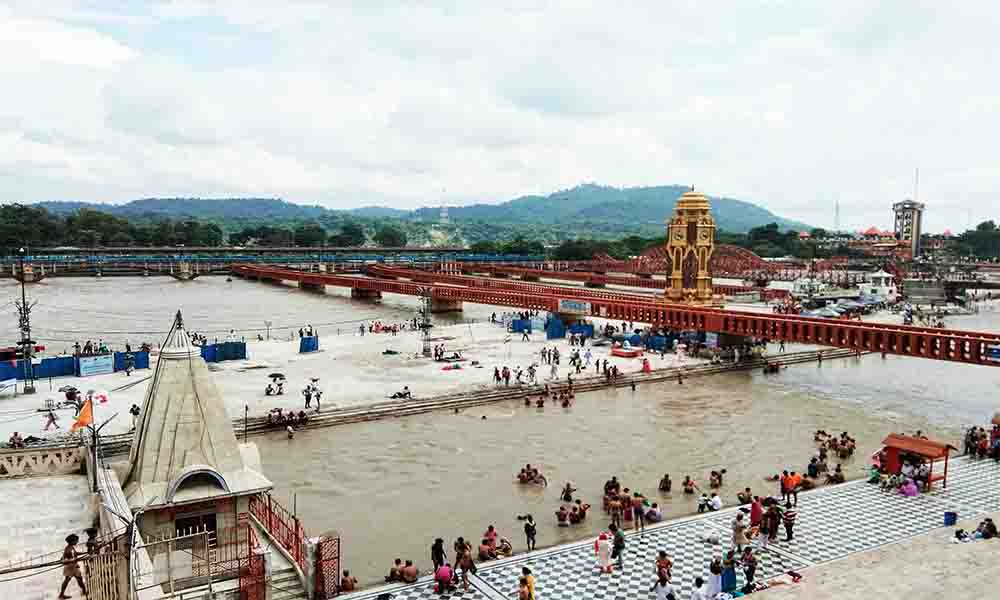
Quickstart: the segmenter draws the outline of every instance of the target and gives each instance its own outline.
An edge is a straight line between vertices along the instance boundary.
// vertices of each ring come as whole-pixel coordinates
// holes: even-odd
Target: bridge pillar
[[[464,309],[461,301],[435,298],[431,298],[430,307],[430,311],[433,313],[460,312]]]
[[[382,298],[381,292],[377,290],[373,290],[356,288],[351,288],[351,299],[378,300]]]
[[[540,278],[538,276],[532,275],[521,275],[520,278],[523,281],[534,282],[538,282]]]
[[[589,280],[584,283],[585,287],[589,288],[593,288],[597,289],[606,288],[606,284],[602,282]]]
[[[645,279],[650,279],[654,278],[652,273],[638,272],[635,274],[638,278]]]
[[[325,293],[325,285],[316,283],[299,282],[299,288],[308,291],[318,293]]]

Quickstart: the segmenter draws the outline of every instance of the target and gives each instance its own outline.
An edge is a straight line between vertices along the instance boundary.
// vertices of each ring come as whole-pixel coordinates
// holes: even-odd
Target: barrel
[[[954,526],[957,521],[957,513],[952,511],[945,511],[944,514],[944,526]]]

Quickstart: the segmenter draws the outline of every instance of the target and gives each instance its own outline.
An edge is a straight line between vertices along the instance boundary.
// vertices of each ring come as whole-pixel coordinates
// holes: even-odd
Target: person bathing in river
[[[573,487],[573,482],[567,481],[564,486],[562,490],[562,500],[566,502],[572,502],[573,500],[572,496],[573,492],[577,491],[577,488]]]
[[[720,488],[723,484],[723,476],[727,470],[723,469],[719,471],[711,471],[710,476],[710,488]]]
[[[695,490],[699,489],[697,485],[690,477],[686,475],[682,483],[683,493],[688,494],[694,494]]]
[[[672,487],[672,482],[670,478],[669,474],[665,474],[663,478],[660,481],[658,489],[662,492],[670,492]]]

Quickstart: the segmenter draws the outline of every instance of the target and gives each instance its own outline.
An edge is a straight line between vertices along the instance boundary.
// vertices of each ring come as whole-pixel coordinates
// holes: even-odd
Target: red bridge
[[[436,302],[459,305],[466,302],[560,313],[565,300],[584,306],[588,315],[618,321],[630,321],[678,330],[696,330],[886,353],[991,366],[1000,366],[1000,334],[835,320],[789,315],[755,313],[666,303],[644,295],[557,286],[383,267],[372,267],[370,273],[380,278],[312,273],[257,265],[235,265],[233,274],[263,281],[296,281],[301,287],[319,289],[327,285],[348,288],[358,297],[377,297],[384,293],[429,297]]]

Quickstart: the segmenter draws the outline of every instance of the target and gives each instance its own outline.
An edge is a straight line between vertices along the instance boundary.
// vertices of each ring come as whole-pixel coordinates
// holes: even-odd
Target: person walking
[[[442,538],[437,538],[434,542],[431,548],[431,557],[435,572],[443,565],[444,565],[447,558],[444,547],[444,542]]]
[[[748,546],[744,550],[740,561],[743,568],[747,585],[753,583],[757,566],[757,560],[753,553],[752,547]]]
[[[744,520],[744,516],[742,512],[737,512],[734,520],[731,525],[732,529],[732,545],[738,549],[736,550],[742,552],[744,546],[748,545],[749,541],[746,535],[746,524]]]
[[[786,534],[786,542],[791,542],[793,539],[793,530],[797,515],[797,511],[791,502],[786,503],[786,504],[782,519]]]
[[[526,538],[527,547],[527,551],[530,552],[534,550],[536,545],[536,541],[537,527],[532,515],[528,514],[526,517],[524,525],[524,530]]]
[[[620,528],[613,524],[609,528],[613,535],[612,554],[611,559],[617,559],[617,565],[620,570],[624,570],[624,554],[626,546],[626,541],[624,533]]]
[[[63,580],[58,597],[60,600],[64,600],[70,597],[65,593],[69,583],[74,578],[85,597],[88,593],[84,583],[78,560],[79,554],[75,546],[79,543],[79,537],[75,534],[71,534],[65,538],[66,546],[62,554],[63,568]]]

